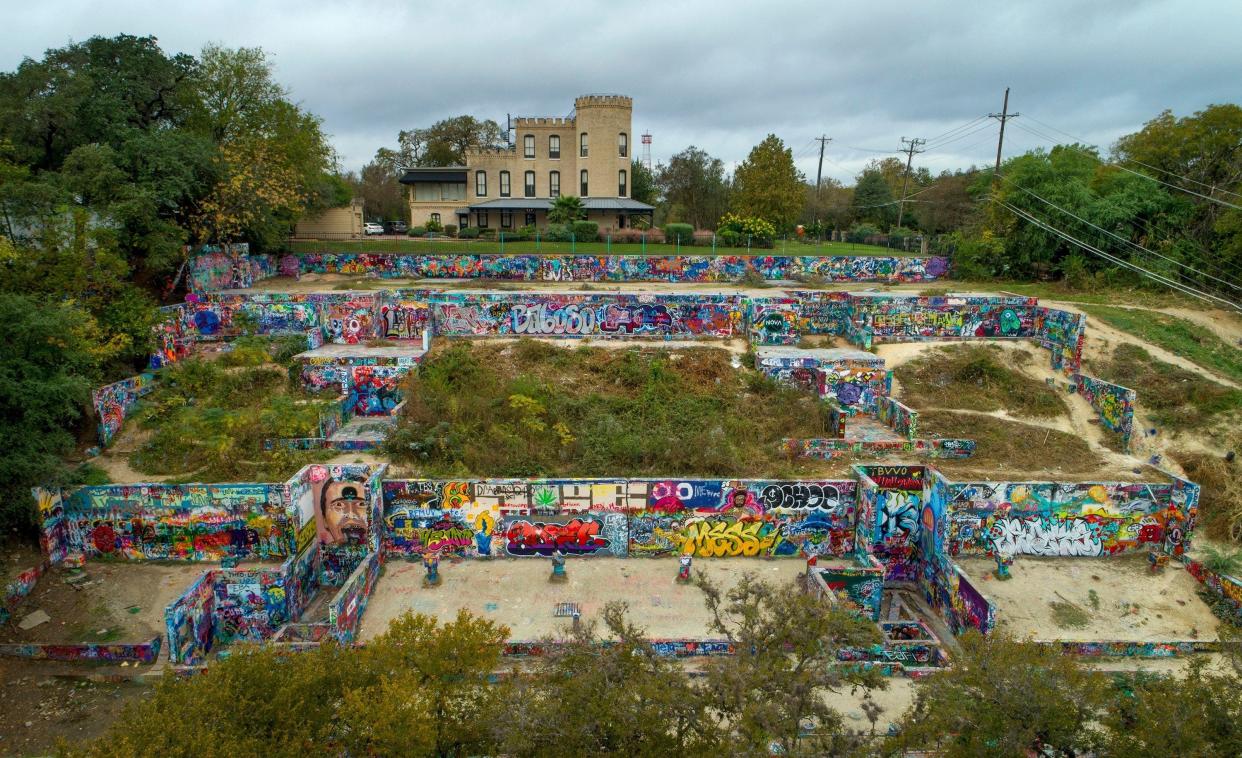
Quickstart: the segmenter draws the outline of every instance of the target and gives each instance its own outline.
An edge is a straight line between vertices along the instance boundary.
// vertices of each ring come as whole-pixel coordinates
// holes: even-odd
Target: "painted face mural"
[[[320,542],[327,545],[357,545],[366,542],[369,521],[365,482],[332,477],[321,467],[315,467],[323,470],[324,478],[312,484]]]

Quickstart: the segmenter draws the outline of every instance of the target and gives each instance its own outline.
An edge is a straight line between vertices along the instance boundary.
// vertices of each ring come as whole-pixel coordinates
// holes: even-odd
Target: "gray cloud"
[[[279,78],[305,107],[321,116],[346,168],[357,168],[400,131],[464,112],[486,117],[569,114],[575,94],[618,91],[635,97],[634,128],[654,134],[653,155],[657,162],[693,143],[734,165],[770,131],[796,151],[800,168],[813,178],[820,132],[831,136],[823,173],[846,182],[881,150],[897,150],[900,137],[935,137],[998,108],[1005,85],[1012,87],[1011,109],[1025,113],[1006,134],[1007,155],[1050,142],[1028,129],[1058,137],[1035,119],[1105,147],[1167,108],[1184,115],[1215,102],[1236,101],[1242,4],[1235,1],[1016,0],[1008,3],[923,2],[797,3],[778,0],[734,4],[672,0],[648,5],[593,2],[512,3],[481,0],[468,4],[223,0],[174,6],[166,2],[49,0],[8,9],[0,37],[0,67],[11,70],[26,56],[94,35],[154,34],[167,51],[197,52],[206,42],[262,47],[273,56]],[[915,161],[934,171],[991,163],[995,152],[995,121],[953,133]]]

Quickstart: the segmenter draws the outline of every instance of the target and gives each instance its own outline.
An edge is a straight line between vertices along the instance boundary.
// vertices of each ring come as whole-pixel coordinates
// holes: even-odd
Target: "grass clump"
[[[1136,345],[1124,344],[1116,347],[1110,358],[1091,367],[1092,372],[1103,379],[1136,390],[1143,409],[1158,423],[1175,430],[1196,428],[1212,421],[1220,414],[1242,409],[1242,391],[1230,388],[1191,371],[1154,359],[1146,350]]]
[[[1066,629],[1079,629],[1087,627],[1090,623],[1091,617],[1087,611],[1075,604],[1067,601],[1053,601],[1049,603],[1052,611],[1052,619],[1059,628]]]
[[[1199,506],[1200,511],[1199,526],[1210,537],[1242,544],[1242,466],[1235,462],[1226,461],[1223,456],[1211,455],[1200,452],[1174,452],[1173,457],[1185,472],[1187,477],[1201,486]]]
[[[935,350],[894,369],[894,374],[903,388],[903,401],[916,408],[925,407],[956,408],[981,411],[1003,410],[1016,415],[1035,418],[1057,417],[1068,412],[1065,402],[1055,389],[1040,381],[1027,377],[1010,366],[1016,360],[1030,360],[1031,354],[1025,350],[1006,351],[995,345],[957,345]]]
[[[130,458],[130,464],[139,472],[169,476],[188,475],[204,481],[270,481],[287,475],[299,466],[322,455],[323,451],[263,450],[263,441],[269,438],[314,436],[318,431],[319,411],[331,401],[311,398],[291,389],[287,369],[274,366],[231,368],[200,360],[187,360],[165,369],[153,392],[142,400],[137,415],[138,424],[152,434]]]
[[[1242,351],[1227,342],[1205,327],[1182,318],[1156,312],[1104,306],[1084,306],[1083,310],[1090,316],[1189,360],[1236,382],[1242,382]]]
[[[941,460],[937,465],[947,471],[986,469],[995,474],[1011,471],[1028,478],[1032,472],[1051,471],[1077,474],[1095,471],[1102,463],[1083,438],[1060,431],[984,415],[956,413],[951,411],[920,412],[920,428],[923,434],[946,438],[976,439],[977,447],[973,457],[964,461]]]
[[[405,410],[385,447],[394,461],[412,463],[431,476],[633,476],[637,475],[742,476],[772,475],[793,465],[779,447],[781,438],[824,436],[828,427],[829,407],[813,395],[775,383],[749,368],[733,369],[728,352],[708,347],[677,351],[632,348],[620,350],[583,346],[567,348],[529,339],[507,344],[473,345],[459,342],[431,355],[407,385]]]

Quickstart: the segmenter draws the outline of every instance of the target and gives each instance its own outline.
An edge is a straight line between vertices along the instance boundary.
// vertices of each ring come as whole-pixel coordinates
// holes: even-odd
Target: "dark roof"
[[[426,183],[464,183],[466,179],[466,168],[461,166],[444,167],[409,168],[398,181],[405,184]]]

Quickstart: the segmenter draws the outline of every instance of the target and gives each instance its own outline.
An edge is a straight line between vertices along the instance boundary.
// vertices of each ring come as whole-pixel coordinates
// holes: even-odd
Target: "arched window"
[[[524,177],[524,197],[531,198],[535,197],[535,171],[526,171]]]
[[[627,172],[621,169],[618,173],[618,197],[627,197]]]
[[[559,171],[551,171],[549,175],[549,196],[555,198],[560,196],[560,175]]]
[[[509,197],[511,192],[510,171],[500,171],[500,197]]]
[[[588,171],[584,168],[580,173],[580,197],[588,197]]]
[[[487,183],[486,172],[482,170],[478,170],[475,175],[476,189],[476,196],[481,197],[485,197],[487,194]]]
[[[628,156],[628,135],[622,131],[618,137],[618,155],[623,158]]]
[[[588,134],[584,132],[580,134],[580,157],[588,157],[589,149]]]
[[[559,135],[549,135],[549,158],[554,159],[560,159],[560,139]]]
[[[528,135],[530,134],[524,136],[524,158],[531,159],[535,158],[535,139],[534,135]]]

